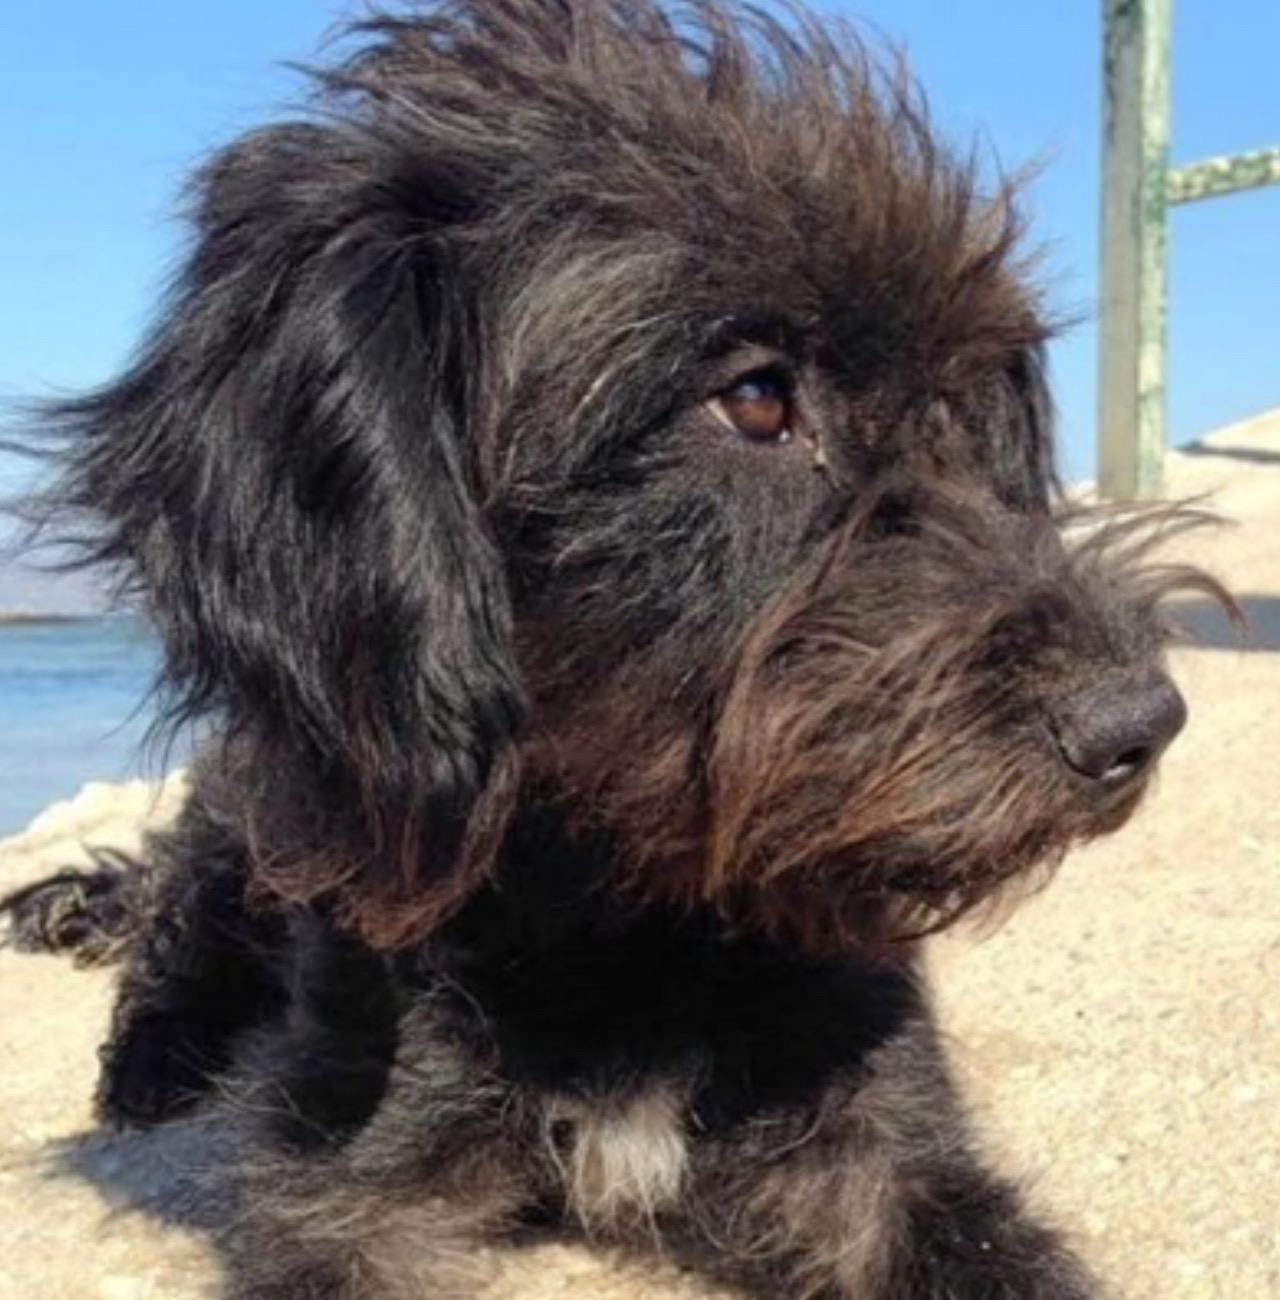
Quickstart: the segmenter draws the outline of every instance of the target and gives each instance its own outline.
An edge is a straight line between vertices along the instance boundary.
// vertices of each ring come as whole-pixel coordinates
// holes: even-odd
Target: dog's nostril
[[[1102,780],[1124,779],[1141,771],[1155,757],[1152,748],[1136,747],[1121,754],[1103,775]]]
[[[1188,713],[1180,692],[1167,677],[1159,673],[1108,681],[1071,699],[1059,710],[1054,730],[1060,750],[1067,764],[1078,773],[1111,788],[1123,786],[1143,774],[1183,728]]]

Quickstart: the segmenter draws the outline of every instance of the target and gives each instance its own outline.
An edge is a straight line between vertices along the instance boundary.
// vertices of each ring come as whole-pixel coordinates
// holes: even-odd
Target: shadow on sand
[[[1236,593],[1235,598],[1246,620],[1244,627],[1236,627],[1217,603],[1207,598],[1198,598],[1174,601],[1169,607],[1177,624],[1185,631],[1187,643],[1194,648],[1258,652],[1280,651],[1280,595]]]
[[[1262,448],[1216,445],[1198,443],[1178,448],[1181,454],[1197,458],[1216,459],[1228,459],[1255,465],[1280,465],[1280,451]]]
[[[114,1210],[139,1212],[162,1223],[219,1237],[232,1221],[234,1197],[226,1171],[230,1163],[213,1124],[197,1119],[171,1123],[148,1131],[117,1132],[101,1129],[53,1144],[47,1151],[49,1176],[78,1178],[93,1185]]]

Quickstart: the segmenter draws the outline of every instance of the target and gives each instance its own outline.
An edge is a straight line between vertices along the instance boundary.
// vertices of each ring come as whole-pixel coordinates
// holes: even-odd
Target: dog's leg
[[[510,1230],[539,1195],[548,1161],[517,1094],[500,1080],[473,1009],[448,991],[407,991],[395,980],[388,961],[325,929],[314,918],[294,934],[296,998],[286,1018],[257,1035],[244,1054],[239,1077],[229,1082],[225,1117],[238,1153],[230,1163],[237,1194],[237,1232],[228,1240],[231,1300],[461,1300],[477,1294],[490,1279],[485,1245]]]
[[[187,1110],[207,1090],[209,1074],[228,1065],[233,1037],[278,1009],[283,997],[270,961],[283,927],[276,917],[250,914],[246,908],[243,854],[192,800],[173,829],[149,836],[141,860],[107,850],[95,851],[93,869],[64,871],[0,900],[0,914],[8,923],[10,941],[18,950],[68,953],[81,965],[125,962],[109,1036],[102,1049],[97,1108],[102,1119],[120,1125],[148,1125]]]
[[[278,1197],[269,1211],[258,1204],[239,1225],[231,1247],[225,1300],[469,1300],[483,1292],[492,1281],[494,1260],[485,1250],[505,1216],[496,1196],[455,1203],[370,1196],[365,1204],[358,1204],[348,1170],[327,1166],[305,1179],[287,1165],[279,1170],[293,1192],[288,1206]]]
[[[707,1146],[699,1173],[694,1222],[703,1239],[712,1241],[730,1279],[762,1294],[829,1300],[1098,1300],[1099,1287],[1054,1232],[1030,1216],[1014,1186],[985,1168],[975,1149],[926,1008],[920,1004],[889,1041],[869,1053],[859,1076],[829,1088],[814,1107],[756,1118]]]
[[[525,1197],[499,1142],[490,1134],[468,1133],[455,1150],[442,1154],[429,1145],[412,1168],[406,1146],[395,1179],[384,1176],[389,1146],[400,1141],[381,1124],[337,1153],[258,1151],[248,1161],[250,1171],[242,1189],[236,1231],[228,1241],[228,1300],[472,1300],[492,1281],[493,1258],[487,1247],[512,1230]],[[401,1113],[400,1122],[423,1118]]]
[[[68,869],[0,899],[0,920],[6,923],[8,941],[19,951],[68,954],[80,965],[124,964],[109,1035],[102,1049],[96,1105],[100,1118],[117,1125],[146,1127],[188,1110],[208,1088],[210,1075],[229,1065],[233,1040],[246,1028],[279,1011],[285,997],[272,960],[283,939],[283,921],[268,913],[252,913],[246,906],[244,853],[192,797],[173,828],[149,835],[139,859],[108,849],[94,849],[91,869]]]
[[[246,873],[243,850],[204,815],[197,800],[192,800],[173,829],[153,836],[148,841],[149,908],[147,918],[130,944],[107,1042],[103,1045],[96,1108],[104,1121],[125,1126],[148,1126],[190,1110],[208,1089],[210,1076],[228,1067],[234,1041],[243,1031],[280,1012],[286,998],[273,962],[284,937],[284,922],[276,915],[251,911],[245,901]]]

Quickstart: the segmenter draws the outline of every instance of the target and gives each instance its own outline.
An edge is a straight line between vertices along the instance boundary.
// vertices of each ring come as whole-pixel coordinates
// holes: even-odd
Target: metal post
[[[1179,167],[1171,167],[1168,174],[1167,203],[1171,205],[1186,203],[1280,183],[1280,146],[1243,153],[1213,157]]]
[[[1104,103],[1099,400],[1099,491],[1109,498],[1149,499],[1161,493],[1164,442],[1165,238],[1169,125],[1169,41],[1171,0],[1104,0]]]

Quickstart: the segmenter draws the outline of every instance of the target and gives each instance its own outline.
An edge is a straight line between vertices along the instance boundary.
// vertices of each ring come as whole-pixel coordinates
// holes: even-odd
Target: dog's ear
[[[1025,438],[1029,495],[1038,502],[1050,503],[1057,499],[1062,491],[1057,469],[1055,438],[1056,414],[1046,372],[1048,361],[1042,346],[1029,350],[1023,357],[1013,376],[1016,401],[1020,409]]]
[[[1001,377],[984,433],[988,443],[991,468],[1001,495],[1016,509],[1048,509],[1060,499],[1062,491],[1056,468],[1054,436],[1055,414],[1045,372],[1046,361],[1042,347],[1035,346],[1019,354]]]
[[[198,180],[195,207],[196,241],[159,327],[132,369],[116,384],[60,409],[60,427],[74,437],[62,504],[92,525],[91,559],[119,566],[150,608],[164,636],[168,682],[180,715],[223,718],[259,883],[285,897],[330,899],[370,940],[389,944],[423,931],[459,900],[482,870],[502,788],[512,782],[511,744],[521,716],[521,694],[509,646],[510,606],[503,563],[478,501],[479,434],[469,426],[472,327],[455,266],[439,254],[441,231],[460,214],[446,178],[414,172],[430,165],[345,127],[295,124],[250,135],[215,158]]]

